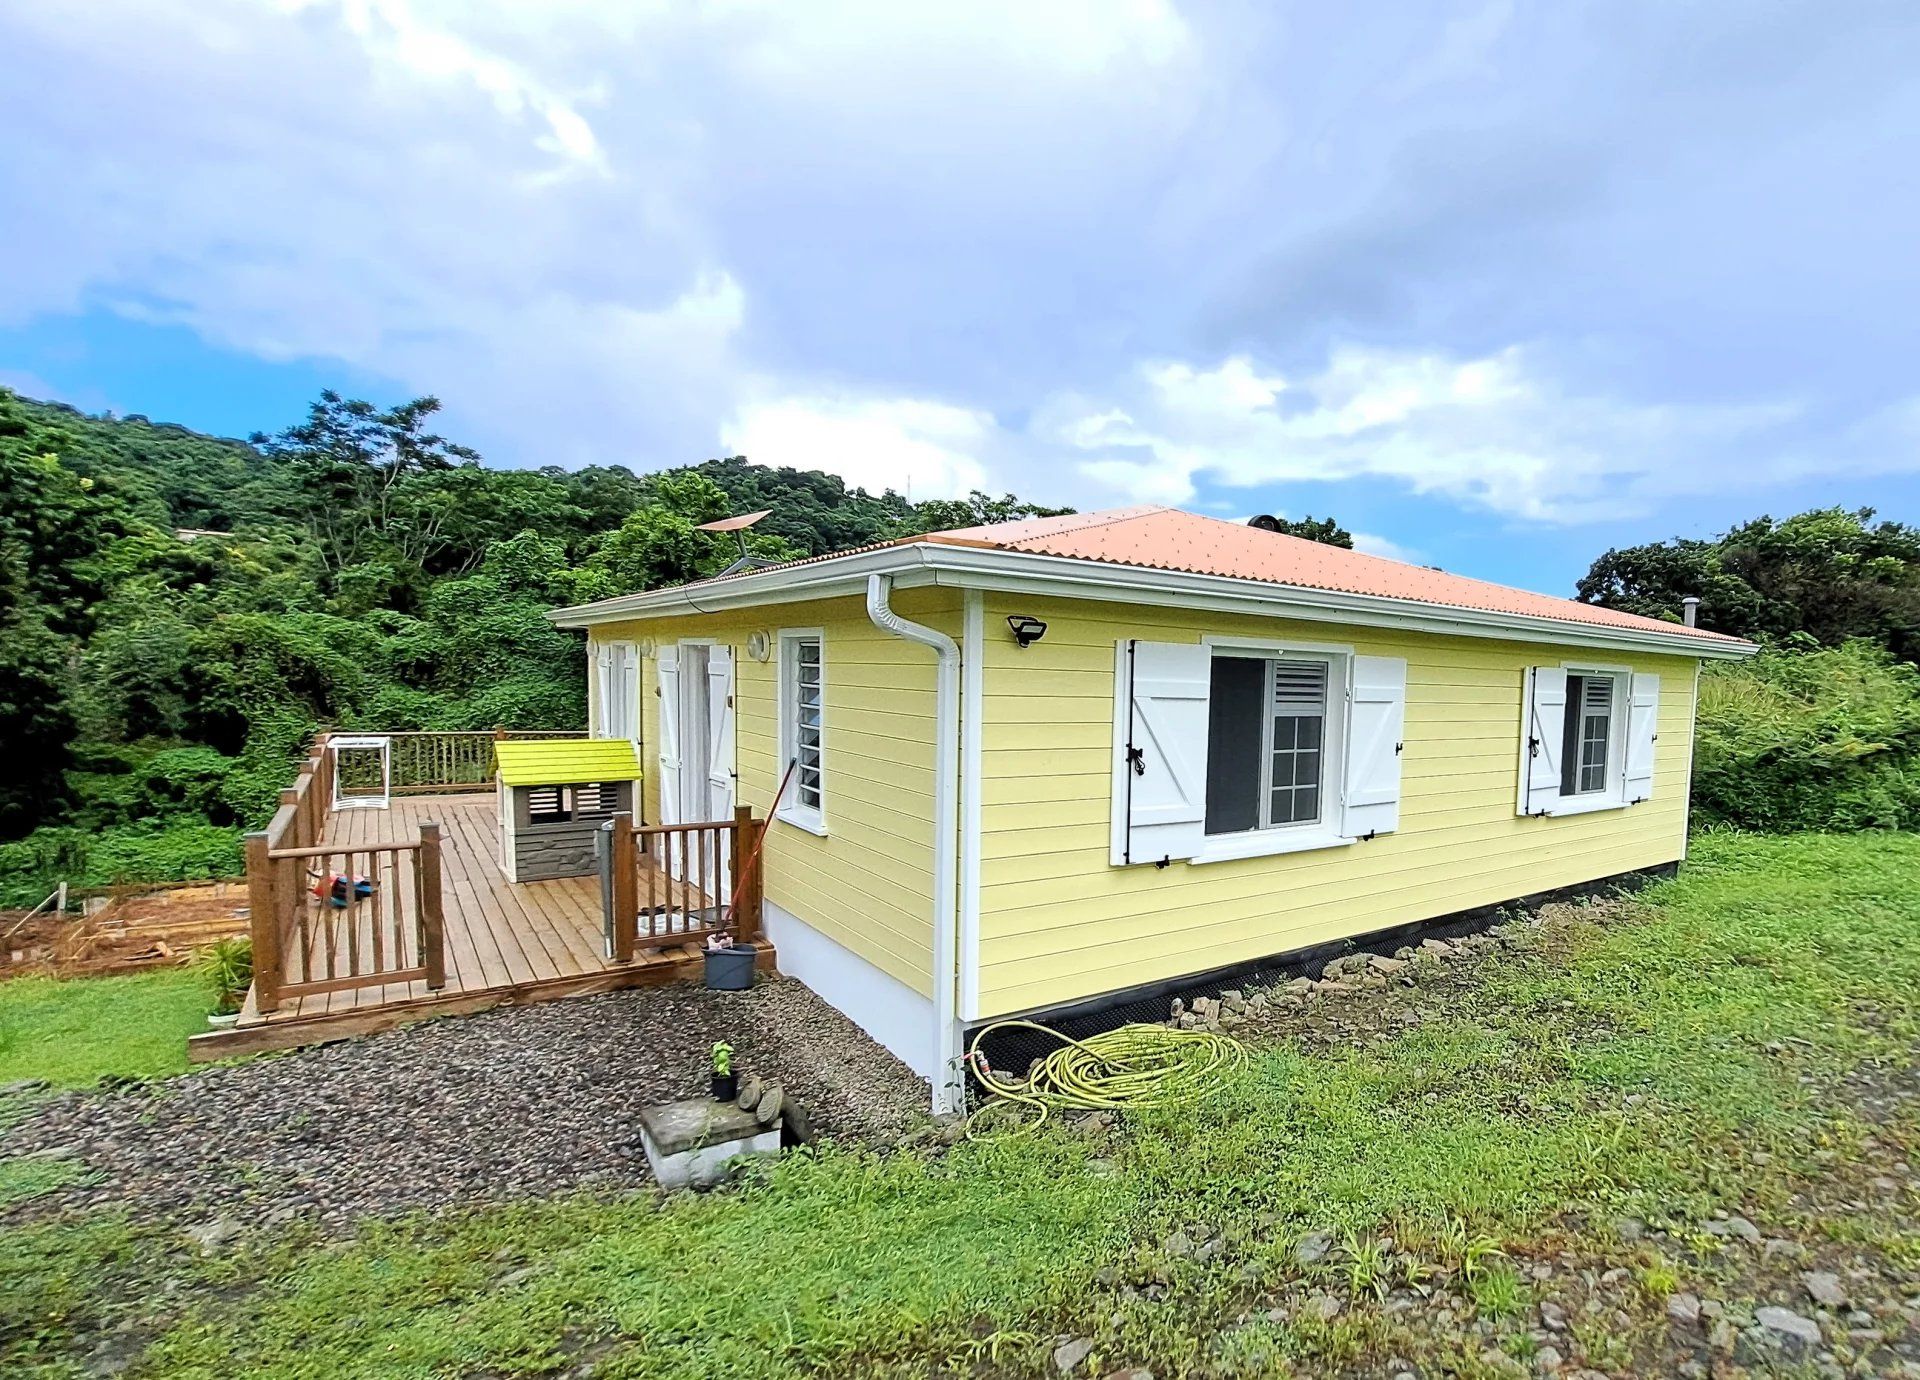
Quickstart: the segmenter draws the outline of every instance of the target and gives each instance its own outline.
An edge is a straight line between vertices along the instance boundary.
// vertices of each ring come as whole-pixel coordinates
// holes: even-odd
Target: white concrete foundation
[[[769,901],[763,903],[764,932],[775,945],[779,971],[802,981],[821,998],[837,1008],[921,1077],[931,1078],[935,1062],[933,1051],[934,1010],[931,1001],[794,915]]]

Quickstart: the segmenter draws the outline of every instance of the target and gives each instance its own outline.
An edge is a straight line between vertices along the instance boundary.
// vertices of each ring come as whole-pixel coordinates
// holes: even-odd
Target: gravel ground
[[[77,1206],[127,1206],[143,1216],[275,1222],[309,1214],[330,1225],[397,1211],[643,1185],[650,1180],[636,1125],[639,1107],[704,1091],[711,1043],[730,1040],[739,1072],[780,1079],[819,1137],[891,1141],[918,1123],[927,1102],[926,1084],[798,981],[775,977],[746,993],[720,993],[685,984],[572,999],[421,1023],[395,1031],[125,1088],[41,1097],[0,1138],[0,1156],[45,1155],[78,1160],[89,1178],[23,1204],[13,1216],[39,1215]]]

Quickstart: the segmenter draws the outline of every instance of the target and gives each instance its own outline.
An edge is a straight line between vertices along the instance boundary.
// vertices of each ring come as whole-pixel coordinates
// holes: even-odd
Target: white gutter
[[[949,635],[901,617],[890,606],[893,577],[874,573],[868,580],[866,607],[871,622],[891,635],[929,647],[936,653],[932,987],[934,1009],[932,1107],[935,1113],[959,1111],[963,1100],[960,1039],[956,1011],[955,975],[957,908],[956,904],[958,804],[957,789],[960,730],[960,648]]]

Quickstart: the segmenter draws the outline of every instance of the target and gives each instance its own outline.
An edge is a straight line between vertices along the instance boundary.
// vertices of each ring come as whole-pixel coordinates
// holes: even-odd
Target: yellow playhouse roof
[[[633,744],[625,738],[617,739],[557,739],[503,740],[496,744],[496,756],[501,779],[509,786],[535,786],[638,779],[642,774]]]

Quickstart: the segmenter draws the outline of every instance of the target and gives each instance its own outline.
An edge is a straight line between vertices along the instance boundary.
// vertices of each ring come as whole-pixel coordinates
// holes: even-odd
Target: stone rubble
[[[803,1111],[819,1135],[889,1143],[924,1123],[928,1087],[847,1019],[792,979],[775,979],[738,994],[679,984],[500,1009],[107,1091],[24,1094],[17,1122],[0,1130],[0,1158],[58,1153],[84,1164],[88,1176],[0,1211],[0,1225],[71,1208],[124,1207],[140,1216],[177,1220],[203,1251],[228,1245],[233,1223],[269,1228],[299,1217],[339,1228],[361,1217],[474,1203],[643,1187],[651,1182],[637,1123],[638,1108],[706,1093],[713,1041],[729,1040],[744,1083],[760,1085],[754,1107],[765,1125],[784,1111]]]

